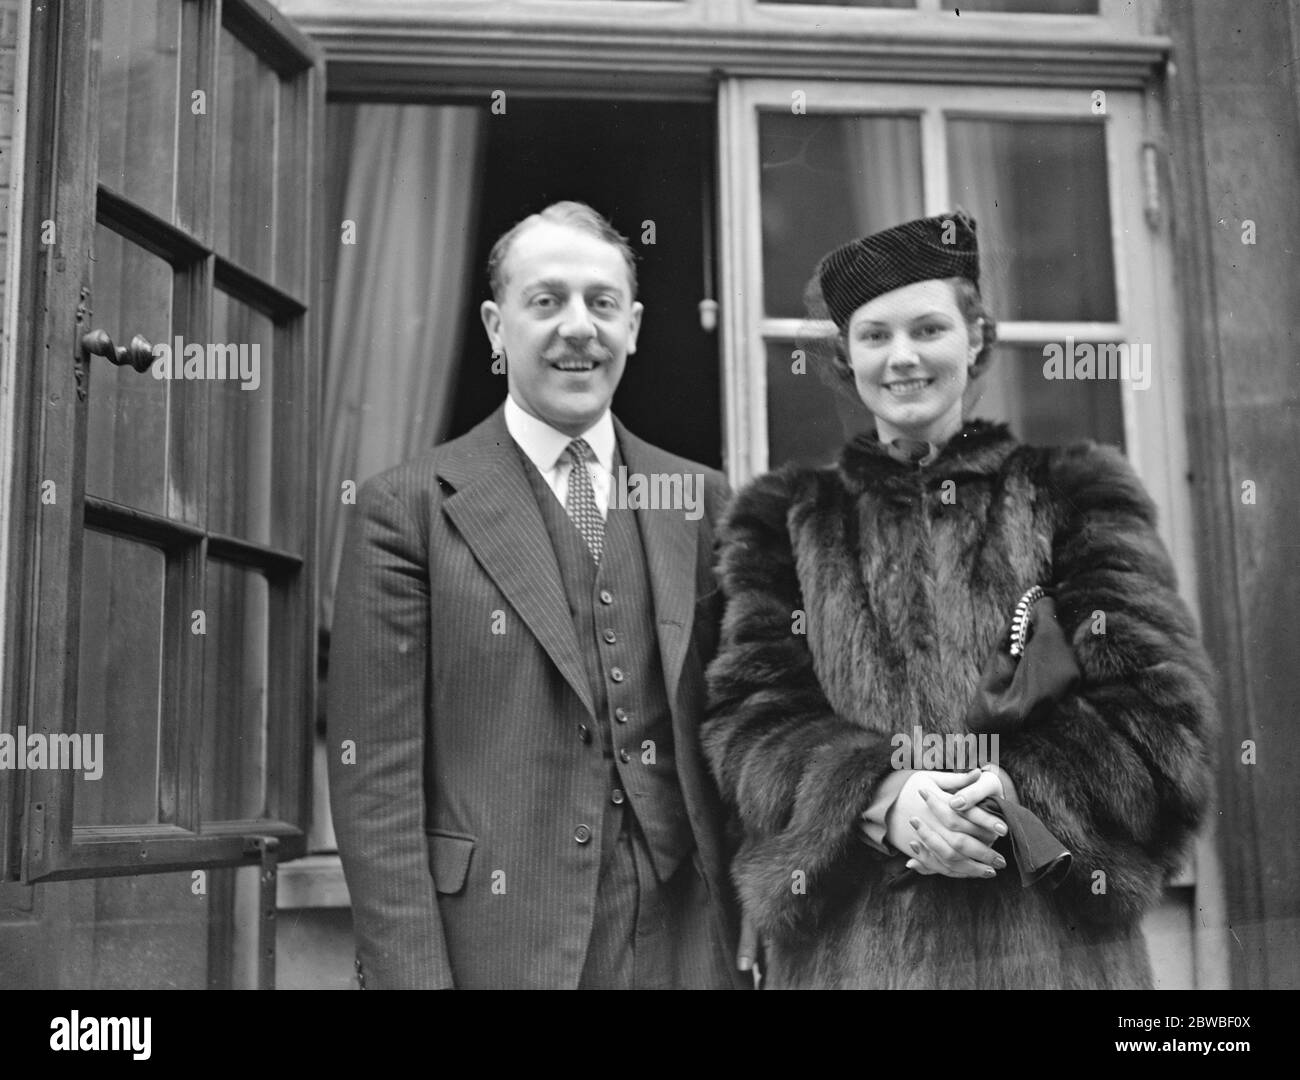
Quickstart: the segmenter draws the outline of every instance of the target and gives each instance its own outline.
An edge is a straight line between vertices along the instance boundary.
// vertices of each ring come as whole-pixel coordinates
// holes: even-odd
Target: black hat
[[[818,265],[817,276],[824,300],[837,326],[843,329],[855,311],[863,304],[880,295],[915,282],[961,276],[979,285],[979,262],[974,220],[960,210],[952,213],[907,222],[849,243],[828,253]]]

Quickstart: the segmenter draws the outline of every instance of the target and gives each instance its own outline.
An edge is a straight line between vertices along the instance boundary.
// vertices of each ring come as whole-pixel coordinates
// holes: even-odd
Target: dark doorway
[[[479,211],[475,299],[464,314],[464,363],[459,372],[448,437],[461,435],[499,405],[506,393],[505,376],[492,374],[489,347],[477,313],[478,304],[489,296],[484,266],[494,240],[521,218],[563,198],[590,203],[627,237],[638,256],[639,298],[646,308],[637,353],[631,358],[612,408],[635,435],[710,466],[721,465],[720,379],[718,333],[702,330],[698,305],[706,293],[705,199],[712,200],[713,114],[710,106],[684,103],[521,101],[511,97],[506,114],[492,116],[488,123]],[[645,242],[652,221],[654,244]]]

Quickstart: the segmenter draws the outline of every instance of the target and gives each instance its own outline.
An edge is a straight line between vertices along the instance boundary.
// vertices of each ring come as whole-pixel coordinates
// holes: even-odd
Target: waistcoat
[[[533,463],[519,450],[555,553],[599,720],[592,735],[599,740],[608,768],[608,802],[634,814],[646,839],[658,880],[666,882],[695,845],[676,771],[671,715],[664,682],[647,562],[635,510],[610,507],[606,520],[601,561],[598,567],[582,535]],[[616,448],[614,466],[616,472],[622,458]],[[606,823],[617,823],[618,817],[606,813]]]

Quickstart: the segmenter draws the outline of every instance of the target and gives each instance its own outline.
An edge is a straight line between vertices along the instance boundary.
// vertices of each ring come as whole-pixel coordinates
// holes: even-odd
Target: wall
[[[1300,802],[1300,742],[1295,733],[1300,690],[1300,576],[1295,565],[1300,524],[1293,471],[1300,460],[1300,222],[1293,209],[1300,179],[1300,3],[1268,0],[1248,5],[1199,0],[1165,5],[1175,52],[1170,75],[1171,180],[1186,325],[1189,435],[1196,508],[1204,639],[1220,675],[1223,731],[1219,746],[1219,824],[1234,986],[1245,988],[1300,987],[1300,833],[1294,807]]]
[[[13,165],[15,98],[14,94],[17,63],[17,44],[20,0],[0,0],[0,335],[5,331],[5,311],[7,300],[9,242],[12,231],[10,221],[10,199]]]

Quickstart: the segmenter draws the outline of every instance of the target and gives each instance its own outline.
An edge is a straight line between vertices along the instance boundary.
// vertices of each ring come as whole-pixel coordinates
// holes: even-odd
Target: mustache
[[[598,363],[611,361],[614,357],[610,350],[597,342],[593,341],[584,348],[576,348],[567,344],[554,347],[543,352],[542,359],[548,363],[554,363],[572,360],[592,361]]]

